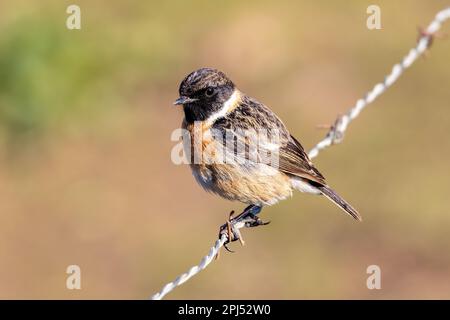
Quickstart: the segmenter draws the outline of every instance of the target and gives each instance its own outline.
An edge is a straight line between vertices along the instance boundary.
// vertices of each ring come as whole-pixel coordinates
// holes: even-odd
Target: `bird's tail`
[[[316,184],[315,187],[320,190],[320,192],[340,208],[355,219],[362,222],[362,218],[358,212],[348,203],[343,199],[332,189],[329,186]]]

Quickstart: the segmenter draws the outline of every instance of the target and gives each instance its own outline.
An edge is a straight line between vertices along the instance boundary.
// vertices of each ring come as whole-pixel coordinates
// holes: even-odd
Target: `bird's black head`
[[[195,121],[203,121],[213,114],[221,109],[223,105],[231,96],[235,89],[233,82],[222,72],[218,70],[210,68],[201,68],[191,73],[183,79],[180,85],[179,90],[180,97],[173,103],[176,105],[183,105],[186,120],[189,124]]]

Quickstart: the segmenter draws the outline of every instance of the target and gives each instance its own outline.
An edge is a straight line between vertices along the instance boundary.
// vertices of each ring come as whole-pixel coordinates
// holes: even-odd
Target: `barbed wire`
[[[364,98],[359,99],[353,107],[348,112],[343,115],[338,116],[334,124],[333,124],[323,140],[318,143],[310,150],[308,154],[311,159],[316,157],[322,150],[334,144],[342,142],[346,131],[350,122],[354,120],[366,106],[373,102],[378,97],[388,89],[392,84],[396,82],[405,69],[409,67],[423,54],[427,51],[431,45],[434,37],[444,22],[450,18],[450,6],[437,13],[434,19],[421,34],[416,46],[410,50],[400,63],[394,65],[391,72],[385,77],[384,81],[377,84],[366,94]],[[210,249],[208,254],[204,256],[199,264],[192,267],[186,272],[177,277],[175,280],[165,285],[160,291],[151,297],[152,300],[161,300],[165,295],[173,290],[207,267],[218,254],[220,250],[227,241],[229,237],[224,232]],[[238,230],[246,225],[242,223],[235,226]]]
[[[371,103],[391,86],[398,79],[405,69],[409,67],[431,46],[433,37],[440,28],[443,22],[450,18],[450,7],[439,12],[435,17],[435,18],[425,30],[421,32],[421,36],[418,41],[416,47],[412,48],[407,55],[403,58],[401,62],[395,65],[392,69],[391,73],[385,77],[384,81],[375,85],[372,90],[367,93],[364,98],[359,99],[356,103],[354,107],[349,110],[346,114],[338,117],[325,138],[316,145],[308,154],[311,159],[316,157],[320,151],[334,144],[342,142],[346,130],[351,121],[355,119],[366,106]]]

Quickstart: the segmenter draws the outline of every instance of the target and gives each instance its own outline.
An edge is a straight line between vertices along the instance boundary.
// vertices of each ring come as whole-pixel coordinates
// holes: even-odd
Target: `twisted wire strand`
[[[214,246],[210,248],[210,250],[206,256],[204,256],[199,264],[192,267],[186,272],[177,277],[174,281],[167,284],[161,289],[161,291],[155,294],[150,298],[153,300],[161,300],[166,294],[170,292],[177,287],[189,280],[190,278],[198,273],[209,265],[217,255],[224,244],[228,238],[226,234],[223,234],[220,239],[216,240]]]
[[[394,65],[390,74],[385,77],[384,81],[375,85],[372,90],[367,93],[364,98],[359,99],[353,107],[345,114],[337,118],[335,123],[327,134],[325,138],[318,143],[314,148],[310,150],[308,154],[311,159],[316,157],[320,151],[334,144],[342,142],[346,130],[351,121],[353,121],[367,105],[371,103],[378,97],[388,89],[391,85],[395,83],[402,73],[416,61],[430,46],[432,42],[432,38],[441,27],[441,26],[446,20],[450,18],[450,7],[439,12],[433,20],[422,34],[416,46],[410,50],[408,54],[403,58],[401,62]]]
[[[354,120],[366,106],[372,102],[389,88],[392,84],[396,82],[402,73],[416,61],[430,46],[432,42],[432,38],[441,27],[444,22],[450,18],[450,6],[437,13],[434,19],[428,26],[419,39],[416,46],[410,50],[400,63],[394,65],[390,74],[385,77],[384,81],[375,85],[372,90],[367,93],[364,98],[359,99],[356,103],[346,114],[339,116],[323,140],[310,150],[308,154],[311,159],[316,157],[322,150],[334,144],[342,142],[344,134],[347,129],[350,122]],[[157,293],[150,298],[153,300],[160,300],[167,294],[207,267],[214,259],[228,238],[226,234],[223,234],[210,249],[207,255],[203,257],[200,263],[192,267],[186,272],[177,277],[175,280],[167,284]],[[244,227],[244,224],[236,225],[238,229]]]

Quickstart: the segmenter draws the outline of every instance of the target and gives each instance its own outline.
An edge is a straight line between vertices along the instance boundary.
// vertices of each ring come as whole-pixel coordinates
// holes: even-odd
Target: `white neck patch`
[[[221,118],[226,116],[230,111],[236,107],[236,105],[240,100],[240,93],[236,88],[233,93],[227,101],[223,104],[222,108],[208,117],[205,121],[208,125],[212,125],[215,121]]]

